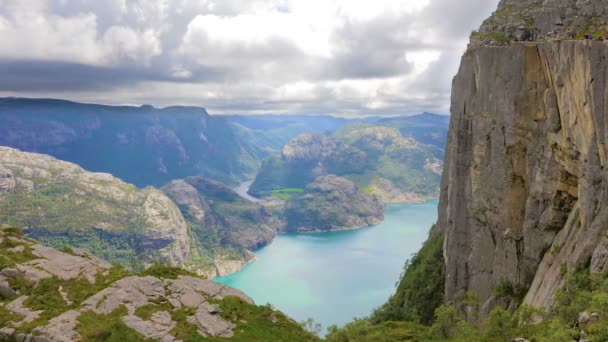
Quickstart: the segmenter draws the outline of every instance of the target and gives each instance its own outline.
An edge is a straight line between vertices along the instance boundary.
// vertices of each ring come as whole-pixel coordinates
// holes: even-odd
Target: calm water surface
[[[312,317],[325,328],[333,324],[342,325],[357,317],[369,315],[374,308],[384,303],[393,292],[405,261],[411,254],[416,252],[427,237],[428,231],[437,218],[437,201],[431,201],[424,204],[392,205],[386,208],[384,222],[379,225],[358,230],[305,235],[279,235],[272,244],[256,252],[258,260],[237,273],[226,277],[215,278],[215,281],[244,291],[258,304],[269,303],[298,321]]]

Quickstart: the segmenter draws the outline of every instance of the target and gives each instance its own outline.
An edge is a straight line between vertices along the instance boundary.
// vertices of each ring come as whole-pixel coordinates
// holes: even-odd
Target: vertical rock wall
[[[516,43],[506,47],[484,46],[471,47],[463,57],[460,69],[453,83],[452,104],[452,119],[442,185],[438,228],[445,234],[444,252],[446,263],[445,299],[456,304],[468,290],[475,290],[482,299],[481,317],[485,316],[498,302],[513,308],[520,302],[515,298],[496,298],[495,289],[500,283],[509,284],[518,291],[526,293],[525,302],[537,306],[551,306],[555,292],[562,283],[564,273],[589,264],[595,273],[608,268],[608,201],[606,161],[608,87],[606,87],[608,46],[601,42],[594,42],[588,48],[582,40],[544,43]]]

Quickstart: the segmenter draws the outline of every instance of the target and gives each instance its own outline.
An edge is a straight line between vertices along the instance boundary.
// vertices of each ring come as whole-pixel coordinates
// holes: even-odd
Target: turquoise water
[[[411,254],[416,252],[427,237],[428,231],[437,218],[437,200],[421,204],[397,205],[388,206],[385,211],[385,220],[379,225],[358,230],[302,235],[282,235],[277,237],[272,244],[257,251],[258,260],[239,272],[226,277],[216,278],[215,281],[244,291],[258,304],[269,303],[298,321],[302,321],[310,317],[322,324],[324,329],[333,324],[342,325],[357,317],[369,315],[374,308],[384,303],[394,291],[405,261]]]

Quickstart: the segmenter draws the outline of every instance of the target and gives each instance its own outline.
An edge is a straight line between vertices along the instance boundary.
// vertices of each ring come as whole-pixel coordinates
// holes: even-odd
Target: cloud
[[[212,113],[276,113],[365,115],[372,114],[406,114],[424,111],[447,112],[451,81],[467,42],[468,35],[496,6],[497,0],[187,0],[2,0],[0,8],[0,95],[58,97],[91,102],[114,103],[148,103],[160,106],[178,104],[205,106]]]

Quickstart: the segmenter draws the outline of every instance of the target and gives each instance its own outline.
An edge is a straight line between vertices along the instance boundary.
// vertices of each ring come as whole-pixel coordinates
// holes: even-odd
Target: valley
[[[326,329],[331,325],[342,326],[356,317],[364,317],[386,301],[395,289],[395,283],[403,269],[403,262],[416,252],[427,237],[429,228],[437,219],[437,200],[422,204],[397,204],[387,206],[384,213],[385,220],[377,225],[357,230],[311,234],[292,234],[280,235],[269,245],[256,252],[257,260],[240,271],[225,277],[214,278],[214,281],[236,288],[248,294],[257,303],[268,303],[300,322],[312,318]]]

